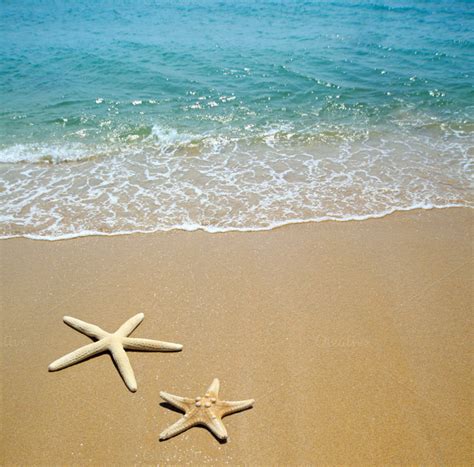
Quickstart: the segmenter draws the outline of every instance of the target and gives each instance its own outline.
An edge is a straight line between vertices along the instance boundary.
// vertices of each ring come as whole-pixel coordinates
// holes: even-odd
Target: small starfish
[[[49,371],[56,371],[80,362],[100,353],[109,351],[128,389],[134,393],[137,389],[137,385],[134,373],[125,350],[154,351],[181,351],[182,345],[178,344],[139,338],[132,338],[128,337],[144,319],[144,313],[139,313],[128,320],[115,332],[111,334],[92,324],[87,323],[78,319],[67,316],[63,318],[64,322],[76,330],[90,337],[96,341],[80,348],[58,359],[49,365]]]
[[[197,397],[194,399],[177,396],[164,392],[160,392],[160,396],[166,401],[172,405],[185,413],[183,417],[160,434],[160,440],[164,440],[174,436],[194,426],[199,425],[207,427],[215,436],[221,440],[226,440],[228,436],[227,431],[222,421],[223,416],[252,407],[255,401],[254,399],[239,401],[223,401],[218,398],[219,386],[219,381],[216,377],[203,397]]]

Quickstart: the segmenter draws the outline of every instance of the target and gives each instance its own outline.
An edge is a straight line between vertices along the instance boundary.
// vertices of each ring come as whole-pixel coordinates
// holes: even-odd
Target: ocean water
[[[0,236],[57,239],[83,235],[198,228],[214,231],[267,229],[288,223],[306,221],[364,219],[402,210],[455,206],[473,206],[472,159],[474,152],[474,2],[453,0],[371,1],[214,0],[117,2],[7,1],[0,1]]]

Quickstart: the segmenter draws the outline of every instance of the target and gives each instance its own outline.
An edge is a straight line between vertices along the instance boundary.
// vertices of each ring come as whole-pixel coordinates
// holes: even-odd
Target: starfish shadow
[[[174,412],[182,415],[183,413],[183,412],[179,410],[175,407],[167,402],[163,402],[159,404],[162,407],[170,410]]]

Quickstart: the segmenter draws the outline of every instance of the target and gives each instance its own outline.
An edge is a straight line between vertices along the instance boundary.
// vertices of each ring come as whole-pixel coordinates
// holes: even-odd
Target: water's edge
[[[72,234],[67,234],[55,236],[44,236],[32,234],[6,235],[0,235],[0,240],[8,240],[22,238],[30,240],[54,242],[53,241],[73,240],[78,238],[99,236],[102,237],[110,237],[126,235],[166,233],[176,231],[193,232],[200,231],[211,234],[230,233],[234,232],[245,233],[253,233],[270,231],[291,225],[326,222],[341,222],[362,221],[374,219],[380,219],[398,213],[420,210],[425,211],[436,209],[444,209],[459,208],[474,209],[472,205],[460,203],[440,206],[425,206],[421,205],[404,208],[403,207],[390,209],[384,212],[361,216],[350,216],[343,218],[336,218],[328,216],[324,217],[304,219],[294,219],[277,222],[270,226],[242,228],[237,227],[217,228],[213,227],[196,225],[183,226],[172,226],[168,228],[159,228],[147,230],[136,230],[111,232],[91,231],[84,231]]]

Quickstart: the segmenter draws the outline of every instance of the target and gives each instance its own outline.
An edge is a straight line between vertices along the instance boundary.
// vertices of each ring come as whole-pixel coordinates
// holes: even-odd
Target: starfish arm
[[[224,440],[228,438],[228,434],[226,429],[221,419],[217,417],[215,418],[208,418],[210,419],[205,422],[205,424],[212,432],[216,437],[222,440]]]
[[[130,391],[135,392],[137,389],[137,385],[133,370],[127,355],[125,351],[121,345],[116,343],[110,347],[110,351],[118,369],[126,385]]]
[[[210,397],[218,399],[218,395],[219,391],[220,383],[218,378],[214,378],[214,379],[209,387],[206,392],[206,394],[209,394],[209,398]]]
[[[106,349],[106,345],[101,341],[97,341],[84,346],[58,359],[51,363],[48,367],[49,371],[55,371],[60,370],[73,364],[78,363],[92,356],[102,352]]]
[[[254,398],[249,400],[237,401],[218,401],[217,404],[223,416],[228,415],[232,413],[238,412],[252,407],[255,402]]]
[[[106,337],[108,333],[97,326],[69,316],[64,316],[63,321],[68,325],[79,332],[88,336],[92,338],[99,339]]]
[[[115,334],[125,337],[131,334],[136,328],[143,320],[144,319],[144,315],[143,313],[139,313],[129,319],[123,324],[120,327],[116,332]]]
[[[137,338],[133,338],[125,337],[122,341],[125,349],[131,350],[154,351],[160,351],[164,352],[169,351],[178,351],[182,350],[183,345],[172,343],[148,339]]]
[[[178,396],[174,395],[162,391],[161,390],[160,395],[164,400],[180,410],[184,412],[188,411],[193,405],[195,401],[192,399]]]
[[[195,420],[189,419],[184,416],[172,425],[163,431],[160,435],[160,440],[165,440],[170,438],[198,424]]]

